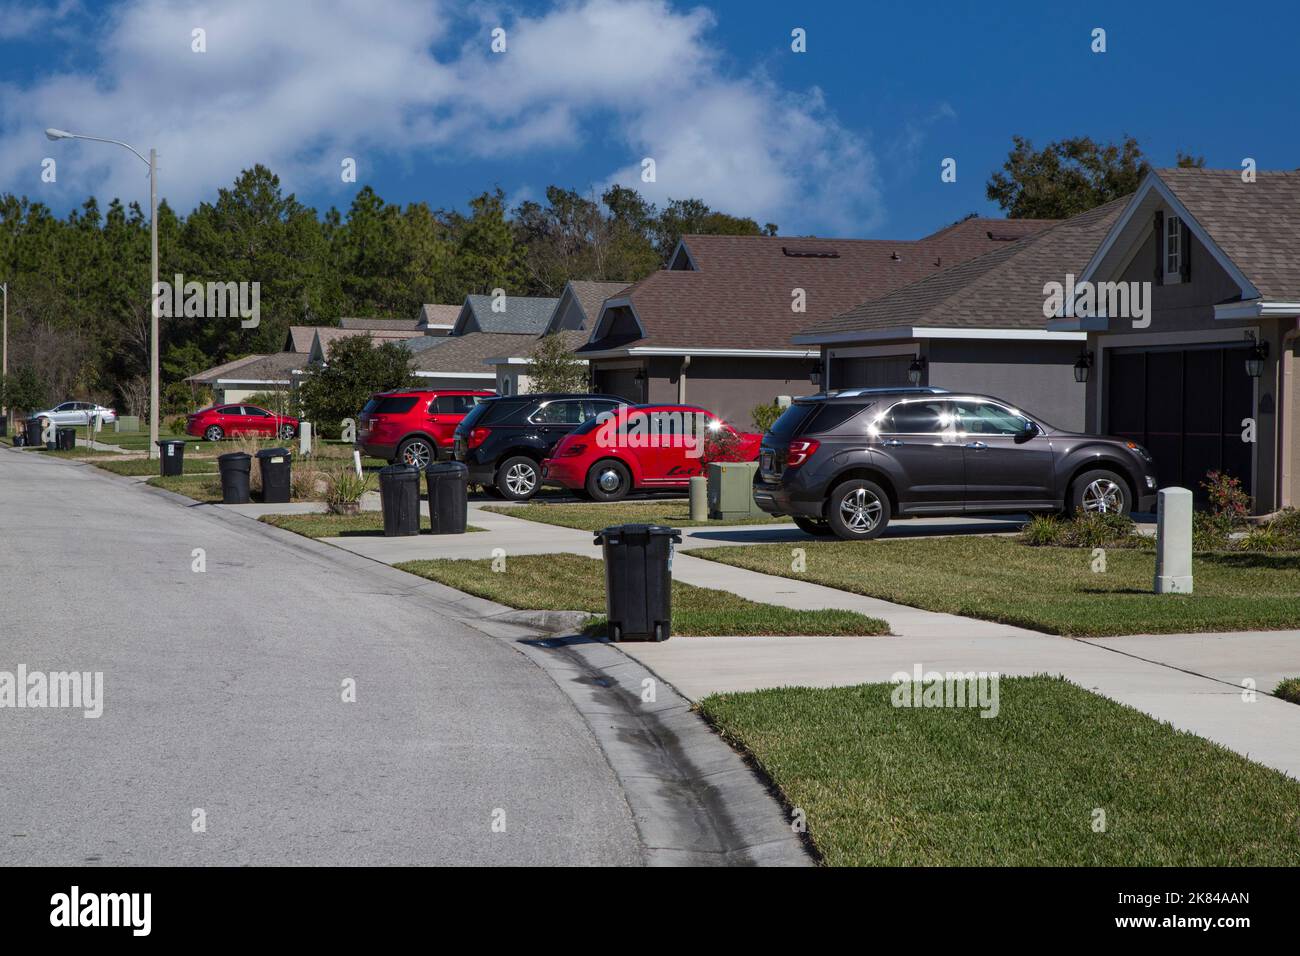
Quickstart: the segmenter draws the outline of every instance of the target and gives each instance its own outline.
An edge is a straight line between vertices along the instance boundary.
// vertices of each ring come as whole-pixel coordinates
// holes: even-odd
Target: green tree
[[[561,392],[584,393],[590,391],[588,366],[573,355],[567,347],[563,335],[551,334],[540,339],[530,354],[529,389],[532,393]]]
[[[1127,136],[1121,144],[1100,145],[1087,136],[1051,142],[1040,151],[1027,139],[1015,135],[1012,149],[1002,171],[993,173],[987,184],[987,197],[1000,205],[1009,218],[1065,219],[1133,192],[1149,168],[1136,140]]]
[[[358,335],[337,340],[331,347],[327,364],[311,366],[305,371],[298,393],[302,416],[313,423],[316,433],[326,437],[336,438],[340,436],[344,419],[356,419],[372,393],[408,387],[414,383],[411,369],[412,353],[401,345],[389,342],[375,347],[368,336]]]
[[[766,232],[752,218],[738,217],[712,210],[700,199],[681,200],[671,200],[659,216],[654,226],[655,244],[660,256],[666,259],[672,252],[681,236],[688,234],[719,235],[774,235],[777,230],[776,224],[767,223]]]
[[[29,412],[42,410],[48,405],[48,392],[41,378],[31,366],[25,366],[0,379],[0,403],[14,412]]]

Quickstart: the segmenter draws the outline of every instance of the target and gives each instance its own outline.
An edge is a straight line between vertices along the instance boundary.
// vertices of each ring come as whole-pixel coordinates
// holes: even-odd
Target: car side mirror
[[[1015,434],[1014,441],[1017,444],[1021,444],[1030,440],[1039,434],[1039,430],[1035,423],[1029,422],[1026,428]]]

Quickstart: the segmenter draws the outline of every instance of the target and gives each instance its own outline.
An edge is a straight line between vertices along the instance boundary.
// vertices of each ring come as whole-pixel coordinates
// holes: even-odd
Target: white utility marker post
[[[1157,555],[1154,588],[1155,593],[1193,593],[1192,549],[1192,527],[1193,497],[1190,489],[1171,487],[1158,491]]]
[[[356,474],[358,478],[362,477],[363,473],[361,454],[360,450],[354,450],[354,461]]]
[[[303,421],[299,425],[299,453],[300,457],[305,457],[311,455],[312,441],[312,426],[310,422]]]

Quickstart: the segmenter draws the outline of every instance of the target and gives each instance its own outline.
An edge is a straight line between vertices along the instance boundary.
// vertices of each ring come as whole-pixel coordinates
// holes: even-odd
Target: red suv
[[[297,433],[299,420],[291,416],[280,415],[257,406],[236,404],[225,404],[202,409],[187,416],[186,433],[212,441],[218,441],[224,438],[245,435],[269,437],[279,437],[284,440],[292,439]]]
[[[361,412],[355,444],[365,455],[423,467],[438,459],[451,457],[453,434],[458,424],[480,399],[495,396],[493,391],[445,390],[400,390],[374,394]]]
[[[602,501],[619,500],[634,490],[687,489],[691,477],[703,474],[706,460],[756,461],[762,438],[760,434],[740,433],[707,410],[693,406],[667,405],[626,406],[591,418],[562,439],[542,465],[543,482],[560,485]]]

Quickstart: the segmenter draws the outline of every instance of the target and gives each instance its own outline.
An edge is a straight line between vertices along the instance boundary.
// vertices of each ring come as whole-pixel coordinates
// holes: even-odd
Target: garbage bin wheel
[[[283,440],[289,440],[295,437],[295,429],[293,425],[289,424],[281,424],[279,431],[279,437]]]
[[[207,441],[214,442],[220,441],[224,436],[223,430],[220,426],[212,425],[207,428],[204,433],[204,437]]]
[[[632,481],[630,473],[625,465],[615,459],[604,459],[593,465],[588,474],[585,487],[587,492],[594,500],[605,502],[621,500],[631,491]]]
[[[506,499],[518,501],[529,500],[537,493],[540,482],[540,473],[537,462],[526,456],[515,456],[505,460],[498,468],[496,486]]]
[[[617,642],[621,640],[622,634],[621,628],[615,624],[611,624],[609,628],[609,637],[611,641]]]
[[[436,460],[436,451],[431,442],[422,437],[412,437],[404,440],[398,447],[396,454],[396,464],[413,465],[422,470]]]

